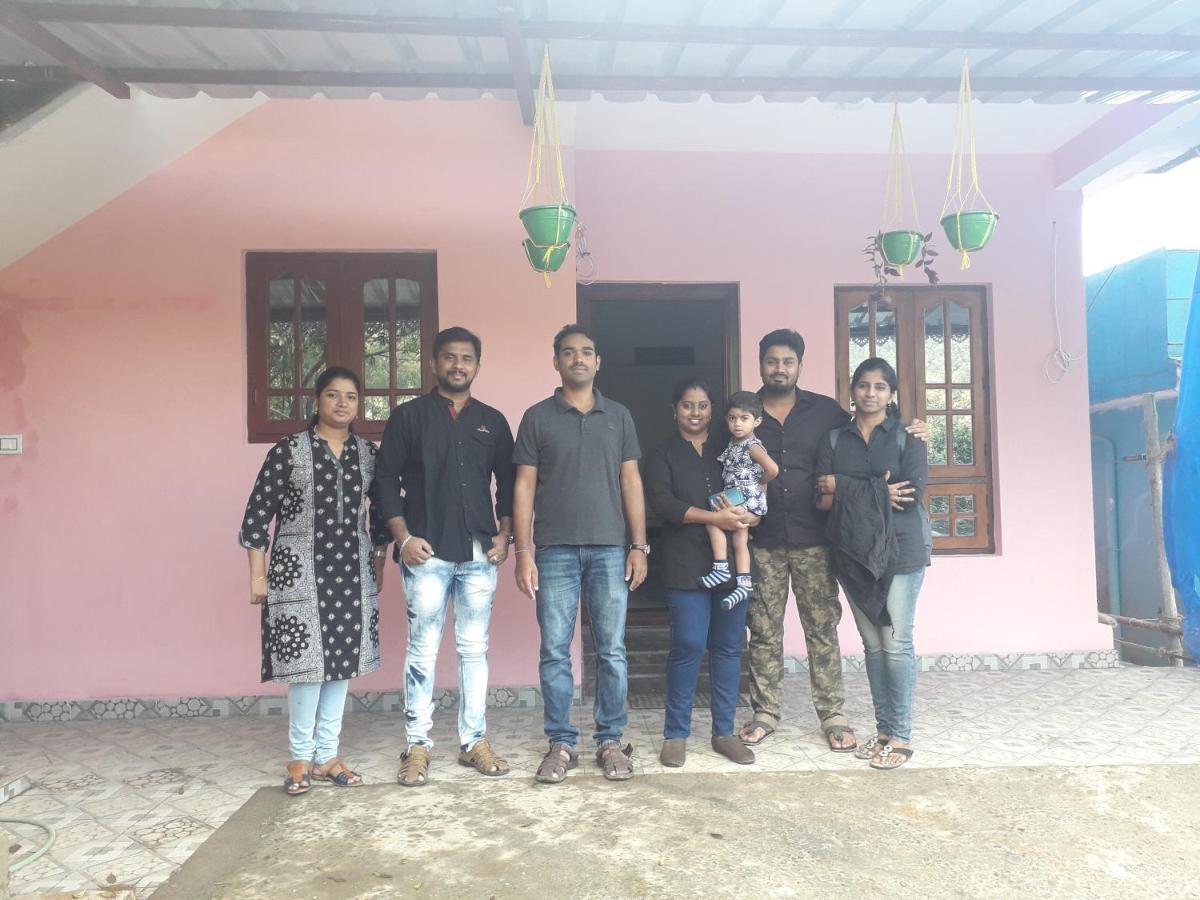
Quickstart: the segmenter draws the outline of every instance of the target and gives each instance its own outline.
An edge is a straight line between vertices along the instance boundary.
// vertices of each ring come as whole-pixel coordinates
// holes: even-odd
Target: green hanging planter
[[[535,270],[542,272],[555,272],[562,266],[567,256],[570,246],[568,242],[546,245],[539,245],[527,238],[523,244],[528,261]]]
[[[910,265],[919,257],[923,238],[922,232],[910,230],[899,230],[882,233],[879,240],[881,253],[888,265],[900,267]]]
[[[975,210],[949,214],[941,219],[941,224],[952,247],[958,251],[973,252],[984,248],[993,236],[998,220],[998,214],[990,211]]]
[[[542,247],[563,244],[569,239],[577,214],[573,206],[562,204],[530,206],[520,211],[519,216],[532,242]]]

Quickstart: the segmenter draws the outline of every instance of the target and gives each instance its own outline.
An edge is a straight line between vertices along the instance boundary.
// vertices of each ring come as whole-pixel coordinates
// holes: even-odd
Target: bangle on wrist
[[[415,537],[411,533],[405,537],[399,546],[399,551],[402,552],[407,543]]]
[[[527,553],[534,552],[530,549],[517,549],[513,550],[514,554]]]

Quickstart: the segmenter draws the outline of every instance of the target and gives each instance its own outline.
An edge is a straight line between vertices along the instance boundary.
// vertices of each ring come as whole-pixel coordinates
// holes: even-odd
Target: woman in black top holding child
[[[644,482],[648,507],[665,522],[661,541],[662,577],[670,619],[670,642],[662,764],[673,768],[684,765],[696,685],[703,653],[709,651],[713,749],[738,764],[754,763],[754,755],[733,732],[748,603],[725,603],[730,593],[729,576],[713,589],[699,587],[701,577],[712,570],[713,556],[706,527],[742,535],[759,518],[740,505],[726,505],[716,510],[710,509],[710,498],[724,487],[719,455],[725,448],[708,434],[712,418],[711,392],[704,380],[692,379],[677,384],[672,399],[676,433],[647,455]]]

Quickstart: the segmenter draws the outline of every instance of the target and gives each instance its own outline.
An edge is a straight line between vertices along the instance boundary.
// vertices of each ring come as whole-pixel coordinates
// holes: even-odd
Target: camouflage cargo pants
[[[800,549],[755,548],[753,552],[758,571],[757,585],[748,610],[750,690],[754,718],[777,726],[782,715],[784,662],[783,657],[783,621],[790,586],[794,593],[807,647],[813,702],[823,730],[849,726],[843,714],[844,694],[840,650],[837,633],[842,611],[836,582],[831,570],[829,550],[826,546]]]

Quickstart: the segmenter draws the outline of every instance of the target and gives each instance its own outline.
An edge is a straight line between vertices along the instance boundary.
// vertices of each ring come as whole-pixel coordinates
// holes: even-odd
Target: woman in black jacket
[[[708,498],[723,490],[722,465],[716,460],[727,442],[719,437],[709,438],[712,409],[711,391],[703,380],[691,379],[677,385],[672,398],[677,433],[647,455],[643,482],[649,507],[665,522],[664,536],[656,549],[664,558],[663,579],[670,618],[671,642],[668,663],[664,744],[659,758],[664,766],[679,767],[685,763],[695,688],[704,651],[709,650],[713,749],[739,764],[754,763],[754,755],[733,732],[738,693],[741,655],[748,602],[725,609],[721,602],[730,589],[699,590],[697,580],[711,570],[713,561],[706,524],[730,531],[755,519],[742,506],[711,511]]]
[[[911,732],[913,695],[917,666],[912,637],[916,602],[930,556],[930,544],[922,494],[927,476],[927,455],[924,441],[907,438],[894,401],[898,387],[896,372],[887,361],[874,357],[858,365],[851,382],[855,411],[851,422],[833,430],[817,449],[817,507],[831,511],[829,526],[834,571],[848,598],[865,647],[867,672],[877,720],[877,734],[855,752],[877,769],[894,769],[912,757]]]

